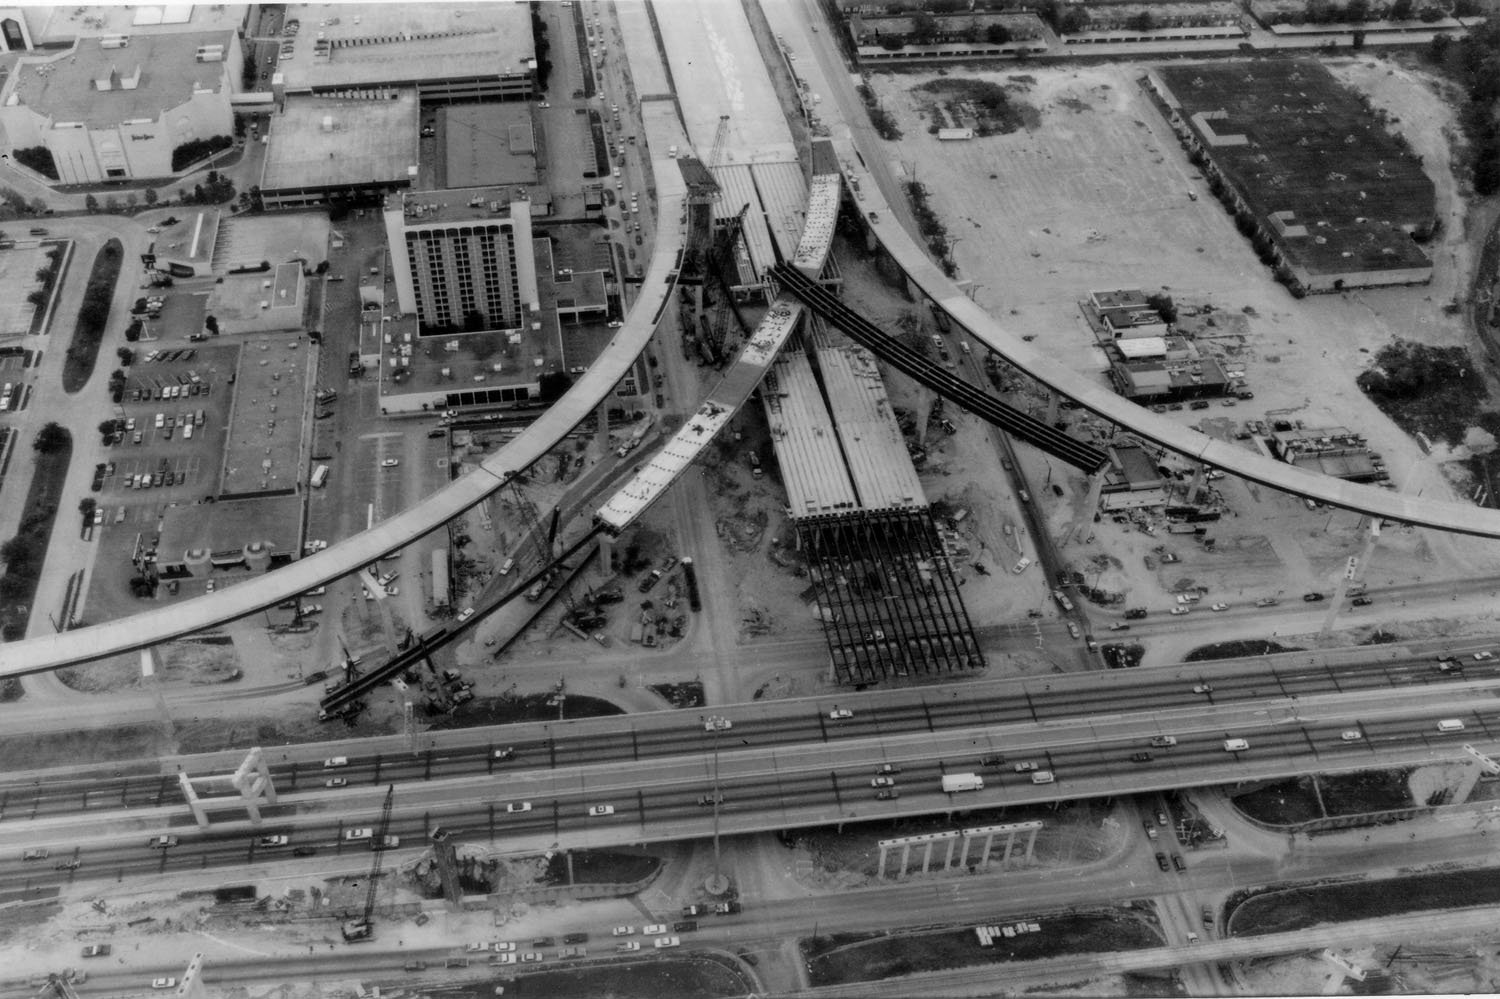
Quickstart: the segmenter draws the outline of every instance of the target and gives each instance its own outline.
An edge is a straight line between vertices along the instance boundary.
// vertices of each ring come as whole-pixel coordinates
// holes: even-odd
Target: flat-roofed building
[[[418,163],[419,108],[415,90],[400,91],[393,100],[340,99],[305,95],[286,100],[280,113],[271,116],[260,184],[262,199],[267,208],[288,208],[322,204],[337,196],[358,202],[410,186]]]
[[[488,3],[449,4],[288,4],[285,19],[301,22],[290,58],[281,59],[272,90],[285,94],[308,93],[335,94],[404,87],[415,88],[423,99],[450,101],[508,99],[529,99],[534,94],[535,54],[530,6],[511,0]]]
[[[67,52],[22,58],[0,89],[0,122],[7,151],[42,146],[51,153],[60,183],[73,184],[135,178],[166,178],[173,175],[173,151],[186,143],[233,134],[232,98],[242,60],[239,36],[232,30],[80,38]]]
[[[409,192],[384,212],[399,307],[404,314],[417,316],[422,336],[524,330],[539,307],[531,231],[531,203],[507,201],[508,192],[492,189]]]
[[[276,497],[231,500],[226,502],[171,505],[163,513],[154,562],[157,574],[166,578],[185,576],[205,577],[214,569],[242,568],[259,573],[297,558],[304,504],[300,495],[285,495]]]

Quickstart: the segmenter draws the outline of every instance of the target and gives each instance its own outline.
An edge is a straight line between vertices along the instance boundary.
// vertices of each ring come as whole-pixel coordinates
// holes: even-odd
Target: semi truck
[[[983,789],[984,785],[983,779],[975,773],[948,774],[942,777],[942,790],[949,794],[965,791],[974,791]]]

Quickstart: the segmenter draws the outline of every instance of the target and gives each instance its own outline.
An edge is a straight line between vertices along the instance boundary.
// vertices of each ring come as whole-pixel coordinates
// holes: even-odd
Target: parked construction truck
[[[975,791],[983,789],[984,785],[983,779],[979,775],[972,773],[967,773],[944,775],[942,779],[942,790],[946,793],[954,793],[966,791]]]
[[[701,612],[701,600],[694,562],[691,557],[684,557],[681,561],[687,588],[690,609],[694,612]]]

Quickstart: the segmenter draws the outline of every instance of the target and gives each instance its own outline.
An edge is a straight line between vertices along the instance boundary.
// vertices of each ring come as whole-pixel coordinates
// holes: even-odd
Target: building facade
[[[418,317],[420,336],[488,332],[515,332],[525,329],[539,305],[532,245],[530,202],[515,202],[502,209],[500,202],[474,198],[457,206],[428,203],[426,199],[451,192],[415,192],[384,213],[399,307],[402,313]]]
[[[97,183],[111,180],[167,178],[173,175],[173,151],[186,143],[233,134],[232,89],[242,61],[239,39],[233,31],[200,34],[84,37],[68,51],[44,57],[23,57],[0,90],[0,127],[4,128],[6,151],[42,146],[50,152],[61,184]]]

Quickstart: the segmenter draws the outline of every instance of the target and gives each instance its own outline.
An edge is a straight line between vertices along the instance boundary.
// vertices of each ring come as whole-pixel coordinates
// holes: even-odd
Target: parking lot
[[[219,344],[165,350],[157,359],[148,362],[149,350],[131,366],[121,410],[126,421],[126,431],[109,453],[115,472],[106,479],[98,501],[108,509],[107,523],[129,523],[136,519],[128,509],[124,521],[118,518],[117,506],[142,506],[142,519],[155,520],[160,507],[172,502],[192,502],[215,494],[231,395],[229,381],[235,369],[239,346]]]

